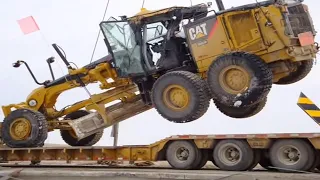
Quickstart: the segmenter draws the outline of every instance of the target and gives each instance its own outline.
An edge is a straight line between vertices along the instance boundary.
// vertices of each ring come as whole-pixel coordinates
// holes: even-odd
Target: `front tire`
[[[45,117],[42,113],[35,111],[27,109],[17,109],[19,110],[12,111],[4,120],[1,127],[1,136],[3,141],[8,147],[15,148],[38,147],[43,147],[44,143],[47,138],[48,130],[48,125]]]
[[[207,73],[208,75],[208,84],[210,88],[213,98],[217,101],[227,106],[246,107],[251,106],[259,102],[265,98],[269,93],[273,83],[272,78],[272,71],[268,66],[260,57],[253,54],[242,52],[233,52],[228,54],[220,56],[211,64]]]
[[[207,111],[209,107],[210,101],[210,93],[206,83],[203,79],[197,75],[193,73],[185,71],[173,71],[165,74],[158,79],[153,86],[152,93],[152,101],[155,108],[160,115],[166,119],[172,122],[177,123],[185,123],[193,121],[199,118],[204,115]]]
[[[78,140],[75,134],[74,134],[73,130],[60,130],[60,133],[62,138],[68,145],[73,146],[91,146],[95,144],[100,140],[103,135],[103,130],[100,131],[85,138]],[[65,119],[68,119],[72,120],[77,119],[84,116],[89,114],[90,112],[83,110],[79,110],[65,116],[64,120]]]

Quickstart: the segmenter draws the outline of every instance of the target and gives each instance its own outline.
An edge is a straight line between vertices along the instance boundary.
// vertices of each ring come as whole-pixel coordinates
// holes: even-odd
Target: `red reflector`
[[[310,32],[304,32],[306,33],[302,33],[298,35],[298,36],[301,46],[306,46],[314,44],[314,38],[312,33]]]

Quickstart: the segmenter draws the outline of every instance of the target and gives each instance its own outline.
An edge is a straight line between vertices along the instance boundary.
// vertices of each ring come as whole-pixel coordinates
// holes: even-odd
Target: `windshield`
[[[119,72],[121,77],[126,77],[132,74],[140,73],[144,72],[142,67],[141,60],[141,54],[140,47],[137,43],[134,32],[128,22],[124,21],[113,21],[109,22],[105,22],[101,23],[101,29],[104,34],[107,41],[111,47],[115,64]]]

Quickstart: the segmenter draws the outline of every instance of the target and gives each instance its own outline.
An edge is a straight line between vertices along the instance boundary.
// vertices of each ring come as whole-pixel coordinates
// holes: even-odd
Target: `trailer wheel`
[[[173,168],[178,169],[183,169],[188,170],[192,169],[196,167],[195,163],[199,163],[199,150],[194,143],[193,143],[189,141],[173,141],[168,147],[166,153],[166,158],[168,162]]]
[[[267,97],[265,97],[262,101],[258,102],[258,103],[251,106],[245,107],[241,107],[227,106],[223,104],[218,102],[219,101],[214,101],[214,103],[219,111],[224,114],[230,117],[235,118],[248,118],[254,116],[260,112],[265,106],[267,101]]]
[[[216,168],[217,166],[215,162],[214,163],[213,153],[213,149],[209,149],[211,150],[208,150],[208,161],[210,161]]]
[[[319,170],[320,172],[320,150],[317,150],[316,155],[317,155],[315,165],[315,169]]]
[[[80,140],[78,140],[73,130],[60,130],[60,134],[62,138],[68,145],[73,146],[91,146],[95,144],[100,140],[103,135],[103,130],[100,131],[87,137]],[[65,116],[64,120],[65,119],[69,119],[72,120],[77,119],[84,116],[89,114],[90,112],[83,110],[79,110]]]
[[[39,112],[27,109],[17,109],[19,110],[12,111],[4,120],[1,127],[1,133],[2,141],[9,147],[13,148],[34,147],[39,147],[43,146],[46,139],[47,139],[48,129],[48,125],[45,116]]]
[[[197,164],[193,169],[199,170],[200,169],[201,169],[207,164],[209,156],[208,151],[205,149],[201,149],[199,150],[200,160],[198,164],[197,162]]]
[[[266,150],[262,150],[259,163],[260,165],[261,166],[267,170],[276,170],[270,167],[272,166],[269,156],[269,152]]]
[[[169,72],[163,75],[154,83],[152,91],[152,98],[153,104],[158,113],[163,117],[168,120],[175,123],[185,123],[193,121],[199,118],[205,114],[209,108],[210,102],[211,97],[209,92],[206,92],[210,89],[207,86],[206,82],[197,75],[193,73],[185,71],[172,71],[174,72]]]
[[[252,150],[254,151],[254,160],[250,166],[250,167],[246,170],[251,171],[259,164],[261,157],[261,150],[257,149]]]
[[[315,159],[315,152],[311,145],[306,142],[306,141],[299,139],[290,139],[288,140],[278,140],[274,143],[270,149],[270,160],[272,165],[279,168],[306,171],[310,170],[310,169],[314,163]],[[290,170],[285,170],[279,169],[279,171],[290,172]]]
[[[245,140],[223,140],[218,143],[214,149],[213,154],[214,161],[218,167],[222,170],[235,171],[244,171],[246,170],[253,164],[254,160],[254,152],[253,150]]]
[[[320,170],[317,168],[320,167],[320,151],[319,150],[315,150],[315,160],[311,168],[310,167],[310,171],[314,171],[316,169]]]
[[[286,85],[295,83],[303,79],[311,72],[314,62],[314,61],[315,60],[312,59],[308,60],[300,61],[301,64],[298,66],[296,71],[291,73],[287,76],[282,78],[277,82],[273,83],[279,85]]]
[[[269,93],[273,83],[273,75],[271,70],[268,66],[260,57],[256,55],[243,52],[233,52],[221,56],[212,62],[207,73],[208,80],[208,84],[210,88],[213,98],[217,101],[228,106],[245,107],[250,106],[259,102],[265,98]]]

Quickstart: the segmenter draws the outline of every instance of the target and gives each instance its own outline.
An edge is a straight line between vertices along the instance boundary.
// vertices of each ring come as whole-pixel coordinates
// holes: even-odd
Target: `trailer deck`
[[[235,171],[252,171],[258,164],[267,169],[274,167],[281,171],[287,172],[298,171],[307,171],[311,172],[319,168],[320,170],[320,133],[277,133],[275,134],[224,134],[202,135],[176,135],[168,137],[151,144],[147,145],[113,146],[91,146],[82,147],[60,146],[32,148],[9,148],[4,146],[0,147],[0,161],[5,162],[12,162],[17,161],[21,162],[30,161],[34,164],[38,164],[42,161],[52,162],[59,161],[66,161],[67,163],[73,161],[94,161],[99,164],[123,164],[123,162],[129,162],[132,164],[139,161],[152,162],[167,161],[172,169],[195,170],[199,170],[203,168],[207,162],[211,162],[217,167],[222,170]],[[307,97],[301,92],[298,102],[299,107],[311,117],[315,121],[319,124],[318,112],[320,111],[318,107]]]

